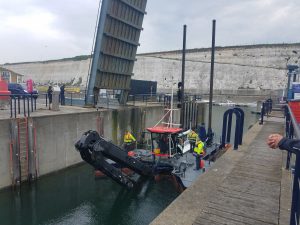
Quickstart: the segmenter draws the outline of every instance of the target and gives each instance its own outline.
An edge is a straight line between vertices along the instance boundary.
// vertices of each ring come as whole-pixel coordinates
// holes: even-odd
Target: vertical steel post
[[[14,98],[14,113],[15,119],[17,117],[16,114],[16,98]]]
[[[298,151],[296,154],[296,158],[294,176],[293,185],[292,202],[290,220],[290,225],[298,225],[299,223],[299,191],[300,191],[299,187],[300,169],[300,155]],[[298,150],[299,152],[299,149]]]
[[[292,128],[291,116],[287,107],[288,106],[285,106],[285,110],[286,124],[286,137],[291,138]],[[290,168],[290,162],[292,154],[291,152],[287,152],[287,154],[286,167],[285,167],[288,171]]]
[[[71,107],[73,103],[72,100],[73,102],[73,96],[71,91]]]
[[[21,111],[20,108],[20,96],[18,96],[18,114],[22,113],[19,111]]]
[[[286,93],[286,97],[288,100],[289,96],[289,94],[288,96],[290,87],[291,79],[291,75],[292,75],[290,71],[287,73],[288,79],[287,88]]]
[[[96,84],[96,79],[99,60],[100,56],[102,37],[100,34],[104,32],[104,24],[106,20],[105,18],[108,10],[108,7],[110,3],[111,2],[107,0],[103,0],[102,3],[101,8],[101,12],[99,18],[96,37],[95,42],[93,55],[91,68],[89,72],[88,87],[86,96],[86,100],[85,104],[94,106],[96,105],[95,100],[95,95],[99,95],[99,88],[95,88]]]
[[[186,46],[186,31],[187,27],[185,24],[183,27],[183,41],[182,58],[182,75],[181,79],[182,84],[181,89],[181,110],[180,123],[183,128],[184,125],[184,109],[183,105],[185,97],[184,96],[184,89],[185,71],[185,64]]]
[[[208,130],[208,136],[211,141],[212,139],[212,130],[211,126],[212,118],[212,109],[213,91],[213,85],[214,69],[214,65],[215,47],[215,34],[216,20],[213,20],[212,23],[213,27],[212,28],[212,39],[211,56],[211,63],[210,80],[210,87],[209,104],[209,113]]]
[[[29,101],[29,97],[27,95],[26,99],[27,97],[27,106],[28,114],[27,112],[29,118],[30,116],[30,112]]]
[[[228,114],[228,121],[227,136],[226,143],[230,143],[231,135],[232,122],[232,118],[233,110]]]
[[[25,97],[23,97],[23,107],[24,117],[26,117],[26,106]]]
[[[30,97],[31,106],[31,110],[33,113],[33,97],[32,93]]]
[[[10,96],[10,106],[11,118],[13,117],[13,111],[12,113],[13,108],[12,105],[13,101],[12,100],[12,96]]]

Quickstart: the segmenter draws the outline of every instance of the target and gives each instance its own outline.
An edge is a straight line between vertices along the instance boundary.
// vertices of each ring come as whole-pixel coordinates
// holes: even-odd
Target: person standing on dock
[[[61,105],[65,105],[65,85],[63,84],[60,88],[60,99]]]
[[[202,158],[204,154],[204,143],[200,140],[199,139],[196,143],[196,145],[194,149],[194,153],[193,153],[196,159],[196,169],[194,170],[199,170],[200,168],[200,163]]]
[[[188,133],[188,137],[187,135],[190,145],[190,153],[193,153],[193,151],[195,147],[196,142],[199,140],[198,134],[194,131],[194,127],[190,133]]]
[[[49,100],[49,110],[51,110],[52,99],[53,89],[51,85],[48,87],[47,94],[47,96]]]
[[[125,131],[124,140],[124,147],[127,152],[133,150],[135,147],[136,140],[134,136],[127,130]]]

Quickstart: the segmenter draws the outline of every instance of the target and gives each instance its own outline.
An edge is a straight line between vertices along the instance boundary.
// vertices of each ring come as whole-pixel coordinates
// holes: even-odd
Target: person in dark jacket
[[[65,85],[63,84],[60,88],[60,99],[61,105],[65,105]]]
[[[47,95],[49,100],[49,111],[51,109],[52,99],[53,90],[52,86],[49,86],[47,91]]]
[[[286,150],[290,152],[299,152],[300,150],[300,140],[298,139],[290,139],[286,138],[279,134],[270,134],[268,138],[267,143],[269,146],[270,147],[274,149],[279,148],[282,150]]]

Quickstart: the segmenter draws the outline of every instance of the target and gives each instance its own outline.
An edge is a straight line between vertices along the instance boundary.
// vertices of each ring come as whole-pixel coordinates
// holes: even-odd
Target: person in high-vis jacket
[[[136,140],[134,136],[127,130],[125,131],[124,140],[124,146],[126,151],[130,151],[134,149],[135,147]]]
[[[199,139],[196,143],[196,145],[194,149],[194,153],[193,153],[196,159],[196,170],[199,170],[200,168],[200,162],[204,154],[204,143],[200,140]]]
[[[193,151],[195,147],[196,142],[199,140],[198,134],[193,130],[187,135],[190,145],[190,153],[193,153]]]

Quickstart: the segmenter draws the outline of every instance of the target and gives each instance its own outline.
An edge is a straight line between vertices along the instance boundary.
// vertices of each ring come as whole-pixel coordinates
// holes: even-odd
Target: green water
[[[31,185],[25,184],[18,190],[2,190],[0,193],[0,225],[8,225],[12,224],[21,225],[67,225],[71,224],[82,225],[140,225],[149,224],[162,211],[179,195],[172,184],[167,181],[157,183],[150,181],[141,188],[134,191],[129,191],[109,179],[101,179],[95,180],[93,170],[90,165],[84,164],[83,165],[64,170],[54,174],[40,178],[36,183]],[[221,119],[226,108],[218,106],[213,106],[213,122],[212,127],[216,133],[216,139],[219,135],[222,128]],[[252,108],[243,108],[246,116],[245,123],[245,130],[257,121],[257,117],[251,113]]]
[[[94,179],[92,168],[88,165],[83,165],[63,171],[56,174],[41,178],[33,185],[23,185],[19,191],[6,190],[0,192],[0,224],[18,224],[22,225],[39,224],[51,225],[58,224],[62,225],[73,224],[82,224],[124,225],[135,225],[148,224],[171,202],[178,196],[175,188],[166,181],[155,184],[153,180],[145,184],[142,188],[135,191],[129,191],[108,179]]]
[[[224,112],[234,107],[219,106],[213,105],[212,112],[212,129],[214,133],[214,141],[216,142],[220,142],[220,139],[222,135],[222,128],[223,124],[222,124]],[[244,133],[244,136],[248,129],[252,126],[258,121],[259,117],[258,115],[252,113],[252,111],[256,111],[256,107],[238,107],[241,108],[244,112],[244,124],[243,135]],[[234,139],[235,125],[236,117],[234,113],[232,119],[231,139],[230,143],[234,143]],[[204,118],[206,122],[207,120],[208,121],[208,107],[206,107],[205,112]],[[207,121],[206,123],[206,128],[208,124],[208,123]]]

